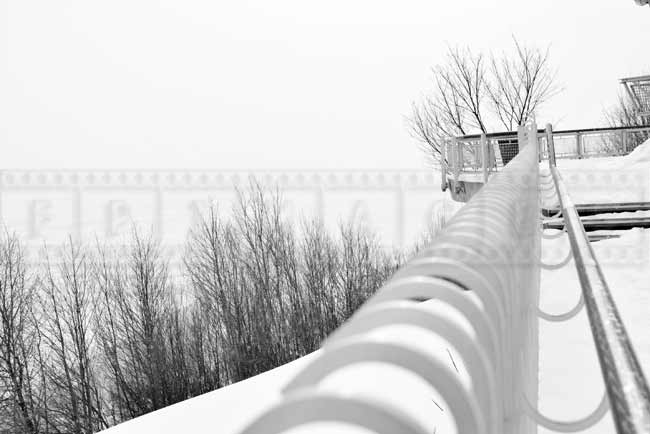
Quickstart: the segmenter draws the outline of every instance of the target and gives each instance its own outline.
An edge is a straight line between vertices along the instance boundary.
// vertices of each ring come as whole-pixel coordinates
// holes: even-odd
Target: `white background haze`
[[[109,2],[5,0],[0,3],[0,142],[3,168],[295,168],[422,168],[427,163],[403,124],[411,102],[430,86],[429,68],[442,59],[448,43],[497,52],[510,47],[513,33],[523,42],[551,48],[560,83],[565,89],[538,118],[564,128],[601,126],[603,109],[616,101],[620,77],[650,72],[648,61],[650,9],[637,7],[632,0],[458,1],[279,1],[121,0]]]

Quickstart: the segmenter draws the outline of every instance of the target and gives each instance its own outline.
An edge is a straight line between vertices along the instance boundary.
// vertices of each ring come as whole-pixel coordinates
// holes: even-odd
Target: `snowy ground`
[[[539,406],[542,413],[555,419],[568,420],[584,417],[596,408],[602,396],[604,388],[585,310],[567,322],[547,322],[540,319],[540,371]],[[647,280],[650,267],[650,230],[634,229],[625,232],[621,238],[601,241],[592,244],[613,295],[647,378],[650,372],[650,317],[647,312],[650,306],[650,285]],[[567,266],[553,271],[542,270],[540,308],[546,312],[556,314],[564,313],[574,307],[579,300],[580,288],[575,268],[571,261]],[[557,240],[543,240],[543,250],[555,252],[547,255],[555,258],[549,263],[555,263],[564,258],[569,248],[567,238],[563,236]],[[591,433],[613,433],[614,429],[609,413],[601,423],[586,432]],[[545,231],[551,235],[558,231]],[[540,429],[540,433],[553,432]]]
[[[539,408],[542,413],[554,419],[567,420],[582,418],[596,408],[604,391],[595,350],[585,310],[567,322],[553,323],[540,320]],[[256,377],[149,414],[109,429],[106,434],[151,433],[234,433],[280,397],[279,391],[295,373],[312,358],[312,354]],[[650,379],[650,325],[650,287],[648,276],[650,269],[650,230],[635,229],[621,232],[621,238],[605,240],[592,244],[603,270],[646,375]],[[627,157],[580,160],[559,160],[558,165],[568,185],[575,203],[649,200],[650,140]],[[370,380],[362,382],[375,385],[365,392],[391,399],[389,391],[398,386],[409,390],[409,400],[395,403],[411,414],[425,426],[437,426],[438,433],[453,432],[453,427],[445,425],[445,416],[432,404],[445,404],[432,392],[421,388],[421,384],[398,373],[388,384],[379,368],[340,374],[328,387],[354,392],[350,378]],[[554,271],[542,270],[540,308],[548,313],[559,314],[571,309],[579,300],[580,288],[573,262]],[[569,251],[568,238],[564,235],[556,239],[542,241],[543,260],[548,263],[559,263]],[[614,429],[609,413],[598,425],[585,432],[592,433],[611,433]],[[391,333],[393,339],[405,334]],[[558,232],[550,230],[545,233],[552,236]],[[540,428],[540,433],[551,432]]]

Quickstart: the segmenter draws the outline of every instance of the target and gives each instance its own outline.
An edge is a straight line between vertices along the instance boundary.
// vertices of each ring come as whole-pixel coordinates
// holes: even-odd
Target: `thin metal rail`
[[[575,206],[577,211],[580,216],[588,216],[600,214],[645,211],[650,210],[650,202],[625,202],[623,203],[609,203],[605,204],[601,203],[577,204]],[[546,218],[556,214],[561,211],[556,208],[542,208],[541,211]]]
[[[552,127],[548,125],[546,131],[549,150],[549,165],[558,195],[580,282],[587,312],[600,363],[601,370],[605,383],[617,431],[620,434],[635,434],[650,433],[650,391],[635,353],[603,274],[589,241],[575,206],[572,202],[560,173],[556,166]]]
[[[601,230],[627,230],[635,228],[650,228],[650,217],[637,217],[635,218],[596,218],[582,219],[582,225],[585,231],[589,232]],[[543,227],[546,229],[553,229],[562,230],[566,225],[566,220],[562,218],[558,218],[543,222]]]
[[[608,127],[561,130],[557,130],[552,133],[555,135],[564,135],[596,133],[621,132],[621,131],[634,132],[643,132],[648,130],[650,126],[626,126],[622,127]],[[490,133],[484,134],[488,138],[516,138],[518,133],[516,132],[496,132],[494,133]],[[468,135],[457,137],[458,140],[475,139],[480,139],[483,134],[471,134],[473,135]],[[546,133],[546,130],[542,129],[538,129],[537,132],[540,136]]]

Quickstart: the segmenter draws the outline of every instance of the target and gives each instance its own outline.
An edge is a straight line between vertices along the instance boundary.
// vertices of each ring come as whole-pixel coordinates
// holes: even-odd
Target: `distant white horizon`
[[[460,44],[479,50],[498,52],[510,48],[513,34],[524,43],[549,48],[563,90],[538,117],[539,122],[551,122],[558,128],[595,127],[603,124],[603,110],[615,102],[621,90],[617,79],[650,72],[650,64],[641,49],[650,46],[650,11],[629,2],[610,0],[485,1],[443,2],[405,0],[401,2],[336,0],[325,2],[247,0],[234,2],[148,0],[103,2],[6,0],[0,7],[0,54],[0,144],[3,152],[0,168],[285,169],[405,169],[426,167],[426,160],[406,128],[404,118],[410,111],[410,104],[430,87],[430,67],[441,61],[448,45]]]

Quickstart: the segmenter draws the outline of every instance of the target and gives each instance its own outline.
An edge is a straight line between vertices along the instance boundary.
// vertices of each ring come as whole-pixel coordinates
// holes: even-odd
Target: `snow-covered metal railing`
[[[284,388],[282,401],[262,413],[243,430],[242,434],[272,434],[320,422],[341,423],[385,434],[432,433],[435,427],[424,425],[394,402],[423,400],[430,406],[429,397],[414,397],[407,393],[388,401],[318,388],[325,378],[353,365],[381,363],[404,369],[415,375],[441,396],[459,434],[523,434],[536,432],[536,423],[527,416],[526,402],[536,409],[538,369],[537,320],[540,244],[538,186],[538,153],[536,127],[521,130],[519,154],[455,215],[433,243],[421,251],[402,268],[344,324],[328,338],[319,352]],[[425,332],[423,339],[387,339],[377,334],[380,330],[397,326],[407,326]],[[448,342],[461,359],[452,367],[445,354],[432,353],[431,348],[438,339]]]
[[[577,307],[562,319],[568,319],[574,316],[582,306],[586,307],[587,312],[614,421],[618,434],[650,434],[650,391],[637,358],[603,274],[578,214],[556,165],[553,129],[549,124],[546,131],[549,154],[549,166],[571,247],[582,290],[581,299]],[[595,423],[605,413],[606,399],[602,399],[600,407],[578,427],[583,429]],[[563,427],[549,426],[559,431]]]
[[[461,174],[470,175],[469,180],[485,180],[493,173],[502,169],[518,152],[518,132],[503,132],[486,134],[468,135],[451,139],[444,144],[441,149],[444,177],[443,182],[446,186],[447,173],[458,180]],[[633,149],[635,145],[641,143],[650,136],[650,126],[640,126],[636,127],[621,127],[566,130],[553,132],[556,158],[583,158],[599,156],[625,155]],[[540,159],[547,159],[549,154],[545,131],[541,129],[537,131],[540,155]]]

